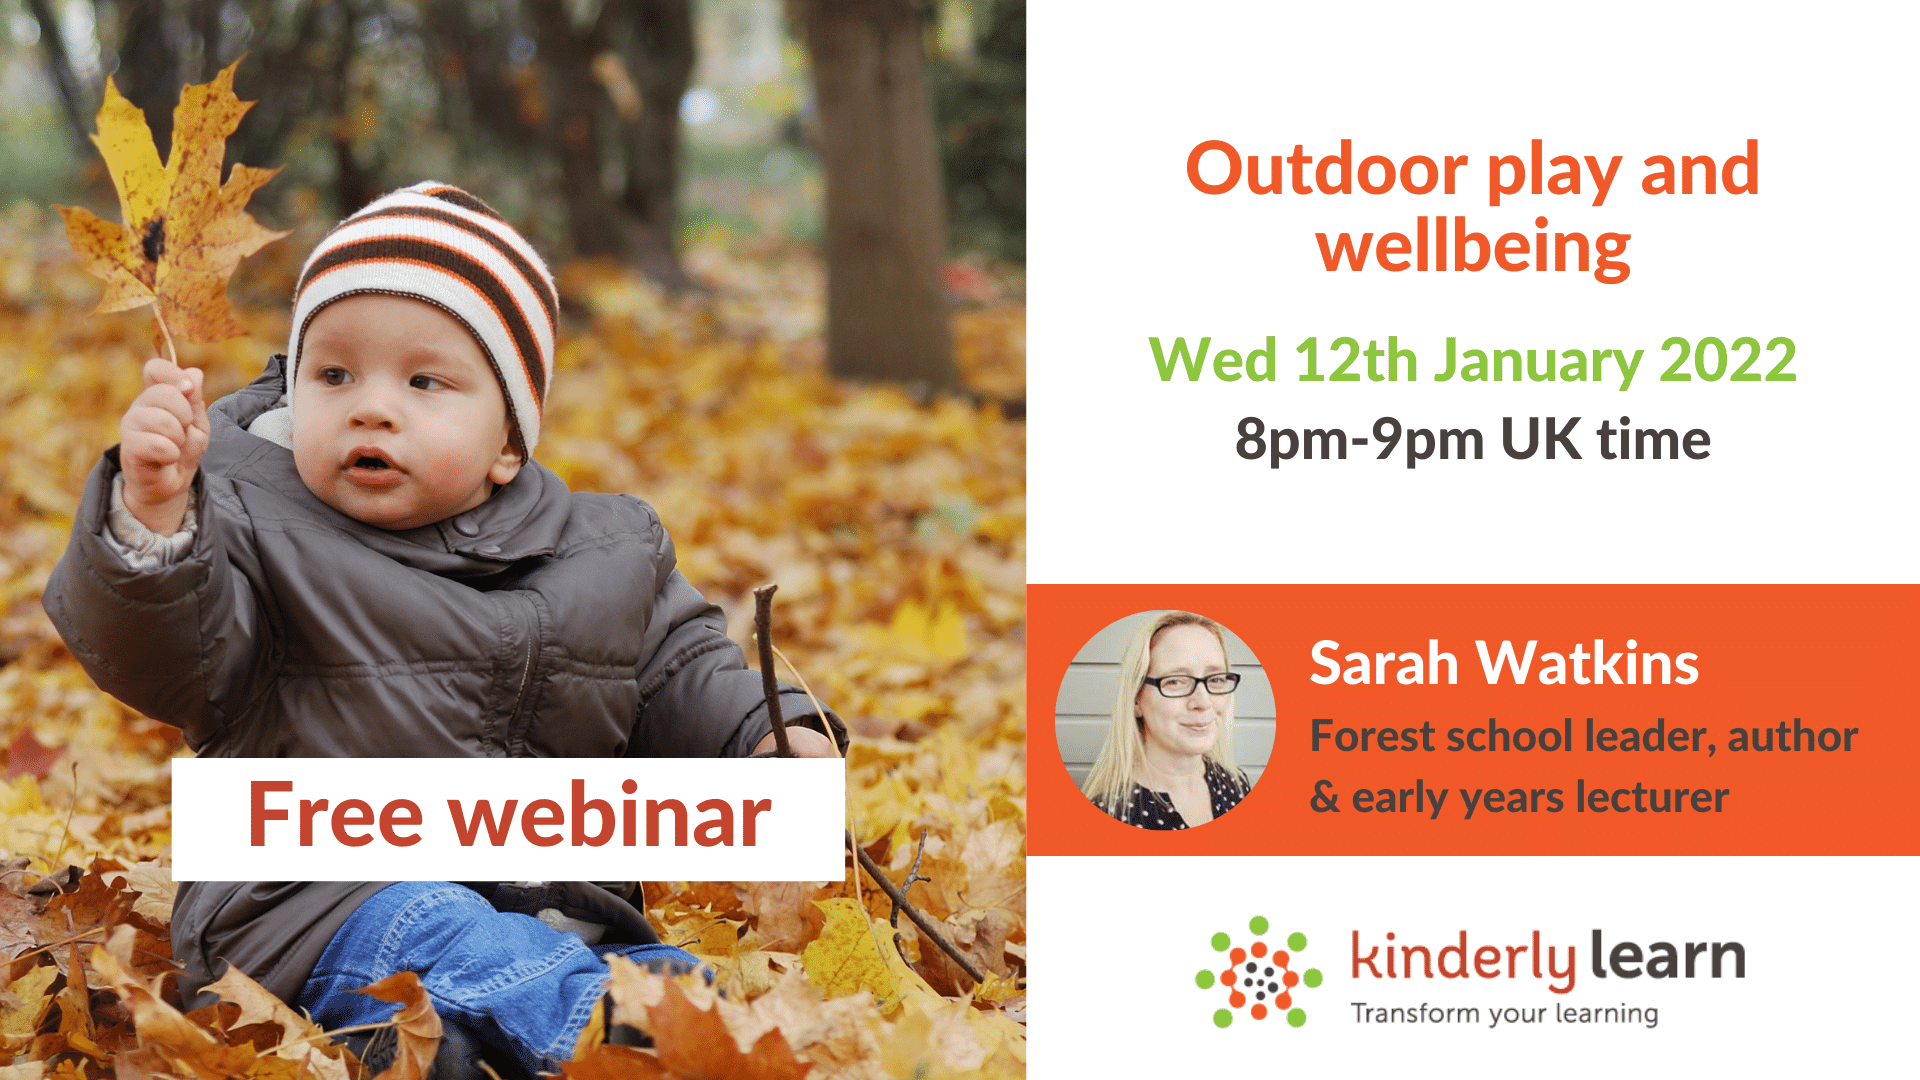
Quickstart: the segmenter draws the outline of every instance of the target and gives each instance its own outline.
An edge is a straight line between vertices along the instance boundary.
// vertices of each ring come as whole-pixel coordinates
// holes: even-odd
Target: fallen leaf
[[[683,949],[711,963],[733,955],[737,944],[737,926],[731,922],[708,917],[701,920],[704,925],[699,926],[691,933],[675,935],[663,935],[663,941]]]
[[[635,1048],[600,1044],[580,1053],[572,1060],[561,1063],[562,1074],[570,1080],[671,1080],[656,1056]]]
[[[424,1080],[437,1052],[442,1032],[442,1023],[433,1009],[427,990],[413,971],[401,971],[357,991],[377,999],[403,1005],[391,1021],[395,1026],[399,1044],[392,1064],[373,1080]]]
[[[882,954],[874,922],[854,900],[841,898],[812,902],[826,914],[826,925],[818,938],[806,947],[801,957],[809,981],[828,998],[840,997],[866,990],[885,1005],[897,1000],[898,992]],[[891,951],[891,928],[879,923],[886,932],[885,947]]]
[[[805,903],[819,891],[806,882],[753,882],[744,885],[746,911],[755,918],[758,931],[766,949],[789,949],[803,944],[816,935],[823,921],[817,910]]]
[[[10,960],[43,944],[34,930],[39,920],[32,899],[0,890],[0,960]]]
[[[1000,1004],[1020,995],[1022,990],[1013,976],[989,974],[985,982],[977,988],[974,995],[977,1000]]]
[[[95,1033],[85,977],[76,979],[69,975],[68,982],[57,998],[61,1011],[59,1034],[67,1040],[68,1046],[98,1060],[108,1058],[110,1053],[101,1049],[95,1039]],[[84,970],[78,943],[67,946],[71,954],[69,971]]]
[[[129,920],[135,899],[133,893],[110,886],[96,869],[86,874],[74,891],[61,893],[53,898],[40,918],[40,939],[43,943],[68,939],[95,931],[112,929]],[[158,936],[149,933],[143,947],[130,946],[131,960],[122,960],[137,975],[152,975],[155,949],[164,949]],[[102,974],[83,966],[84,977],[92,989],[106,989],[110,985]],[[55,949],[52,954],[69,980],[75,978],[67,950]],[[138,928],[128,926],[128,934],[138,935]],[[76,949],[71,957],[79,956]]]
[[[1026,1027],[1000,1012],[968,1009],[963,1015],[983,1045],[995,1048],[996,1053],[1003,1051],[1017,1063],[1017,1075],[1025,1076]]]
[[[204,1028],[190,1021],[161,997],[157,981],[144,983],[129,972],[123,960],[132,952],[134,931],[131,927],[117,927],[105,946],[94,946],[87,959],[91,967],[101,973],[133,1017],[140,1046],[154,1049],[168,1064],[170,1072],[203,1080],[221,1080],[246,1073],[256,1057],[251,1047],[229,1047]]]
[[[658,1061],[670,1073],[685,1080],[801,1080],[811,1067],[795,1058],[786,1040],[776,1031],[766,1031],[743,1053],[717,1010],[698,1008],[676,982],[665,980],[659,1002],[648,1010],[648,1030],[653,1034]]]
[[[7,762],[4,778],[10,780],[16,776],[25,775],[38,779],[46,777],[63,752],[62,748],[43,746],[30,730],[22,730],[7,747]]]
[[[772,967],[772,954],[758,947],[757,941],[754,945],[737,944],[733,955],[721,968],[730,991],[744,1000],[756,998],[775,985],[775,978]]]
[[[167,1060],[156,1050],[149,1047],[141,1047],[134,1050],[122,1052],[114,1060],[115,1080],[155,1080],[169,1076]]]
[[[652,1006],[657,1004],[664,992],[663,988],[668,979],[621,956],[610,956],[608,960],[610,976],[608,991],[613,1000],[612,1017],[614,1023],[627,1025],[650,1033],[648,1014]]]
[[[45,1010],[47,988],[59,973],[52,965],[42,965],[32,969],[6,987],[4,994],[0,994],[0,1037],[32,1036],[39,1017]]]
[[[953,661],[964,657],[970,652],[960,610],[949,600],[944,600],[933,610],[916,600],[908,599],[900,603],[893,613],[890,629],[895,638],[909,650],[939,661]]]
[[[95,312],[119,311],[153,303],[160,326],[183,341],[216,342],[247,333],[233,314],[225,294],[226,283],[241,259],[288,233],[264,229],[243,209],[254,192],[279,172],[234,164],[224,185],[220,183],[226,143],[252,103],[239,101],[231,91],[237,60],[208,83],[185,86],[175,110],[170,156],[163,168],[142,112],[120,93],[109,76],[94,138],[118,191],[123,223],[117,226],[80,207],[56,206],[66,222],[69,241],[89,272],[108,286]]]
[[[1013,925],[1011,917],[997,908],[971,910],[942,922],[940,926],[946,938],[991,979],[1008,971],[1005,956],[1006,939]],[[922,941],[919,970],[928,974],[929,983],[945,994],[957,996],[977,991],[973,979],[941,949]]]
[[[133,912],[163,925],[170,922],[177,884],[171,877],[170,868],[160,861],[140,861],[123,870],[107,872],[104,876],[109,883],[139,893],[133,907]]]
[[[890,939],[885,949],[881,950],[881,955],[899,995],[894,1003],[916,1003],[923,1008],[930,1008],[945,1001],[912,966],[908,964],[891,945]],[[876,935],[882,930],[890,930],[886,923],[875,919],[874,924]],[[937,951],[938,946],[923,942],[923,951]]]
[[[770,990],[744,1007],[723,1005],[730,1012],[729,1025],[737,1040],[758,1038],[767,1030],[778,1030],[800,1058],[817,1066],[813,1080],[847,1080],[884,1077],[879,1067],[879,1022],[872,998],[862,994],[825,1001],[800,972],[789,972]]]
[[[296,1064],[296,1072],[309,1071],[320,1080],[348,1080],[347,1064],[337,1054],[322,1028],[266,990],[235,966],[228,965],[226,973],[205,987],[223,1000],[238,1005],[241,1011],[232,1023],[234,1027],[265,1023],[279,1026],[281,1036],[272,1048],[274,1056]]]
[[[0,785],[0,815],[12,816],[33,813],[43,813],[47,810],[34,777],[26,775],[13,775],[5,785]]]

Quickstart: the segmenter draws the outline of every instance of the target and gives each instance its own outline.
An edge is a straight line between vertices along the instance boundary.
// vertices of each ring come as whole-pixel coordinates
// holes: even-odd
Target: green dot
[[[1306,1015],[1303,1009],[1295,1008],[1288,1012],[1286,1018],[1289,1025],[1296,1028],[1303,1026],[1306,1021]]]
[[[1310,988],[1317,988],[1322,984],[1323,978],[1322,973],[1316,968],[1311,968],[1304,973],[1303,980],[1306,986]]]
[[[1201,970],[1196,974],[1195,981],[1198,987],[1204,990],[1213,987],[1215,983],[1215,978],[1213,973],[1209,970]]]
[[[1224,952],[1230,947],[1231,941],[1230,937],[1226,933],[1222,932],[1214,934],[1211,940],[1212,947],[1217,951]]]
[[[1213,1021],[1217,1027],[1224,1029],[1232,1023],[1232,1015],[1230,1011],[1226,1009],[1218,1009],[1213,1016]]]
[[[1307,939],[1303,933],[1295,932],[1288,937],[1288,946],[1290,950],[1296,952],[1305,948],[1307,944]]]
[[[1262,916],[1255,916],[1250,923],[1250,929],[1256,935],[1265,934],[1269,928],[1268,920]]]

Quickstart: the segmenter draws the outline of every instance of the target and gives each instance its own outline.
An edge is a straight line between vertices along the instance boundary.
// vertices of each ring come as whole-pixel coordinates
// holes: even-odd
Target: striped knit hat
[[[309,255],[296,289],[288,365],[289,404],[296,385],[303,337],[315,314],[328,303],[360,293],[379,293],[415,298],[434,305],[462,322],[484,349],[503,387],[511,419],[529,456],[539,439],[542,407],[550,384],[557,318],[557,301],[552,276],[530,243],[483,201],[457,188],[432,181],[397,190],[368,205],[335,227]]]

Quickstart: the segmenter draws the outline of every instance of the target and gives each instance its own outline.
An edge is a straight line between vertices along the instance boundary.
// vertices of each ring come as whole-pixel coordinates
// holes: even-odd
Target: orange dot
[[[1225,970],[1221,973],[1220,980],[1221,984],[1230,987],[1236,984],[1236,971],[1231,968]]]
[[[1284,975],[1282,980],[1285,986],[1291,988],[1297,984],[1299,980],[1298,974],[1288,970]]]
[[[1252,1018],[1257,1020],[1265,1017],[1267,1013],[1267,1007],[1263,1004],[1257,1003],[1252,1006],[1251,1013]]]
[[[1275,996],[1274,1003],[1274,1008],[1282,1010],[1289,1009],[1292,1003],[1289,993],[1283,992]]]
[[[1250,953],[1253,958],[1260,958],[1266,955],[1267,950],[1264,942],[1256,942],[1251,946]]]
[[[1273,954],[1273,963],[1278,967],[1285,968],[1288,964],[1289,960],[1289,956],[1287,952],[1283,950],[1275,950]]]
[[[1230,959],[1231,963],[1237,966],[1246,960],[1246,951],[1237,947],[1230,952]]]
[[[1245,1004],[1246,1000],[1244,994],[1235,989],[1230,996],[1230,1005],[1234,1008],[1240,1008]]]

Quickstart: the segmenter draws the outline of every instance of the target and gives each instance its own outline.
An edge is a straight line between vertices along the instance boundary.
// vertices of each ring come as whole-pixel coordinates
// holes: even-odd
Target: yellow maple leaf
[[[873,935],[899,994],[897,1002],[883,1002],[883,1008],[890,1012],[895,1004],[910,1004],[926,1008],[942,1003],[944,999],[902,958],[892,942],[893,929],[885,922],[874,918],[871,923]],[[922,949],[933,949],[937,947],[923,941]]]
[[[246,333],[228,305],[224,287],[240,260],[288,233],[263,228],[244,208],[251,195],[280,171],[235,164],[224,184],[220,182],[226,142],[253,103],[239,101],[231,90],[237,60],[208,83],[186,86],[176,107],[171,151],[163,167],[143,113],[119,92],[109,77],[94,136],[118,192],[123,223],[116,225],[81,207],[55,206],[65,219],[69,241],[88,272],[108,285],[95,313],[127,310],[152,303],[163,338],[212,343]]]
[[[54,965],[44,965],[30,969],[6,988],[15,1004],[9,1005],[0,998],[0,1037],[32,1035],[48,994],[46,989],[59,972]]]
[[[898,995],[898,989],[885,961],[869,917],[855,900],[844,898],[811,901],[826,914],[827,921],[818,938],[807,946],[802,955],[802,962],[810,982],[828,998],[838,998],[866,989],[883,1003],[891,1003]],[[885,947],[893,948],[889,937]]]
[[[965,628],[958,608],[949,600],[943,600],[932,610],[911,598],[901,602],[894,611],[890,629],[895,638],[912,649],[942,661],[952,661],[965,657],[969,652]]]

